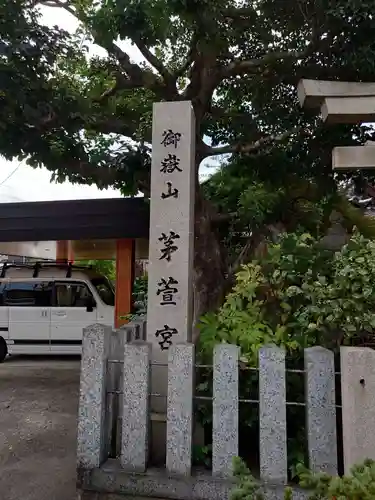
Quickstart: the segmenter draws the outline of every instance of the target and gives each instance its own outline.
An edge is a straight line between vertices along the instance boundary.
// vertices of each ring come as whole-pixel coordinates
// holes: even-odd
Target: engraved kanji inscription
[[[171,197],[178,198],[179,191],[175,188],[172,188],[172,184],[171,182],[167,182],[167,191],[165,194],[164,191],[161,195],[161,198],[164,199],[170,198]]]
[[[161,144],[165,147],[172,145],[176,148],[181,138],[181,133],[175,132],[177,133],[174,132],[170,129],[163,131],[163,138],[161,142]]]
[[[162,339],[159,343],[161,350],[168,350],[171,345],[172,345],[172,341],[171,339],[173,336],[178,334],[178,332],[176,328],[172,328],[167,325],[164,325],[164,328],[157,330],[155,333],[156,338],[160,338]]]
[[[180,237],[178,234],[173,231],[170,231],[169,235],[162,233],[158,240],[163,243],[164,246],[160,249],[161,255],[158,260],[166,260],[169,262],[171,261],[171,257],[173,253],[174,253],[178,250],[178,246],[175,244],[175,240],[179,239]]]
[[[164,174],[168,173],[169,174],[176,172],[175,171],[179,172],[183,172],[179,165],[180,164],[180,160],[176,155],[168,154],[161,163],[161,167],[160,172],[164,173]]]
[[[157,296],[161,296],[161,300],[160,305],[176,305],[175,296],[178,292],[178,288],[175,287],[178,285],[178,280],[174,279],[172,276],[167,279],[163,278],[158,282]]]

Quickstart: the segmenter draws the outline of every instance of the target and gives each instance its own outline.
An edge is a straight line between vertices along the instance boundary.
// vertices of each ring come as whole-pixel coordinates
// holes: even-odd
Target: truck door
[[[3,295],[3,301],[9,312],[9,341],[13,344],[11,349],[12,353],[27,354],[41,354],[50,352],[50,328],[51,314],[52,292],[53,286],[51,282],[40,280],[27,280],[13,281],[7,282]]]
[[[84,328],[97,322],[96,306],[96,302],[91,291],[88,287],[86,283],[78,281],[55,281],[54,304],[51,310],[51,346],[52,352],[63,354],[76,353],[81,353],[82,344],[83,328]]]

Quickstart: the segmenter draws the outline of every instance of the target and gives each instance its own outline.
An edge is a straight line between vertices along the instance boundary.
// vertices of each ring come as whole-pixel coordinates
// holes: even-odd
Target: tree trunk
[[[199,331],[197,328],[197,324],[200,318],[204,313],[217,309],[222,303],[224,299],[227,269],[223,251],[218,236],[212,226],[212,209],[207,201],[203,197],[199,184],[196,191],[195,206],[195,234],[194,275],[193,279],[194,293],[194,307],[193,338],[194,342],[198,341]]]
[[[197,326],[200,318],[204,313],[215,310],[222,305],[226,294],[230,291],[235,281],[235,273],[239,271],[240,266],[254,258],[258,258],[266,254],[270,240],[276,242],[281,233],[285,232],[285,226],[281,223],[271,224],[254,233],[248,240],[237,260],[230,266],[226,253],[214,228],[213,222],[216,218],[216,213],[210,202],[204,199],[202,191],[198,185],[196,192],[195,205],[195,246],[193,287],[194,285],[193,340],[195,344],[199,337],[199,330]]]

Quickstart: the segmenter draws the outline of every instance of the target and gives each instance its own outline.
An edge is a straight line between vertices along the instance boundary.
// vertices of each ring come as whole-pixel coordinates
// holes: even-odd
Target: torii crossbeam
[[[375,121],[375,83],[349,82],[324,81],[303,79],[299,82],[297,90],[300,103],[302,107],[313,109],[320,109],[323,120],[329,124],[341,123],[346,124],[358,124]],[[332,169],[337,170],[349,170],[375,168],[375,143],[369,141],[365,146],[334,147],[332,154]]]

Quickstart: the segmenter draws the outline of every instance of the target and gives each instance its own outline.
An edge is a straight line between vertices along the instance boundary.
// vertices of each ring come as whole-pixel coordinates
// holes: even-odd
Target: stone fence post
[[[239,351],[238,346],[227,344],[221,344],[216,346],[214,351],[213,392],[213,425],[212,448],[212,471],[213,475],[224,477],[230,477],[233,472],[233,458],[238,456],[239,438]]]
[[[341,381],[342,403],[343,441],[344,463],[345,473],[349,473],[353,465],[361,463],[366,459],[375,459],[375,351],[369,348],[351,347],[342,347],[340,351],[341,359]]]
[[[150,391],[150,366],[151,344],[140,341],[135,341],[132,343],[124,345],[123,386],[122,423],[121,450],[120,462],[123,468],[129,470],[141,472],[145,471],[148,459],[148,448],[150,417],[149,407]]]
[[[286,384],[285,361],[285,351],[278,347],[272,345],[260,349],[259,354],[259,427],[260,432],[259,437],[260,467],[261,479],[267,482],[277,482],[286,483],[287,479],[287,441],[286,418]]]
[[[84,328],[83,333],[81,367],[77,441],[77,465],[79,469],[88,469],[99,467],[106,457],[107,444],[106,440],[107,436],[105,430],[106,381],[107,361],[110,351],[110,346],[112,331],[111,327],[98,324]]]
[[[309,468],[314,472],[324,472],[334,476],[337,475],[337,434],[334,355],[333,352],[321,347],[314,347],[305,349],[304,353],[306,393],[306,416],[309,460]]]
[[[188,476],[191,474],[192,456],[193,424],[194,368],[194,344],[175,344],[169,349],[168,366],[168,387],[167,410],[167,432],[166,455],[166,467],[168,472]]]

